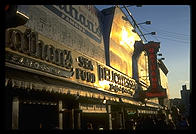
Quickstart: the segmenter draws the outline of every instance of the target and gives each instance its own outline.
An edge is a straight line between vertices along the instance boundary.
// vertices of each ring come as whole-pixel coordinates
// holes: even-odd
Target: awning
[[[141,102],[133,100],[134,99],[122,98],[121,97],[122,102],[134,105],[139,106],[143,105],[142,104]]]
[[[147,102],[146,105],[147,106],[160,109],[164,109],[163,108],[160,104],[158,104],[151,102]]]
[[[133,106],[144,107],[142,103],[131,98],[123,96],[118,96],[101,91],[96,89],[92,87],[93,88],[86,87],[82,85],[69,82],[52,78],[36,74],[23,71],[9,68],[5,68],[5,87],[10,86],[15,88],[19,90],[24,89],[32,90],[45,91],[53,93],[57,93],[65,95],[70,95],[82,97],[89,99],[94,99],[110,101],[110,102],[117,103],[121,102],[128,105]],[[152,103],[147,103],[146,105],[147,107],[160,108],[160,105]]]
[[[5,85],[6,87],[9,86],[20,89],[24,89],[35,90],[52,92],[54,93],[74,95],[88,98],[92,98],[110,101],[117,102],[119,102],[119,98],[115,96],[111,95],[110,96],[107,92],[106,94],[103,93],[98,90],[95,92],[94,93],[95,89],[93,90],[89,90],[83,86],[68,82],[51,78],[44,76],[39,75],[18,70],[11,69],[7,69],[5,75],[6,73],[5,81]]]

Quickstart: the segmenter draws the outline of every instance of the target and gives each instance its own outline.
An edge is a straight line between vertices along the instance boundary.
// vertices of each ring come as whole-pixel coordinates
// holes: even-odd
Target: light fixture
[[[161,59],[157,59],[160,60],[165,60],[165,58],[159,58]]]
[[[162,54],[160,53],[156,54],[159,56],[162,56]]]
[[[122,19],[126,21],[129,21],[127,17],[126,16],[122,16]]]
[[[150,35],[151,34],[152,35],[156,35],[156,32],[149,32],[151,33],[146,33],[142,35]]]
[[[104,104],[106,104],[106,100],[104,98],[103,103]]]
[[[146,22],[138,23],[138,25],[145,24],[150,25],[151,23],[151,21],[144,21]]]

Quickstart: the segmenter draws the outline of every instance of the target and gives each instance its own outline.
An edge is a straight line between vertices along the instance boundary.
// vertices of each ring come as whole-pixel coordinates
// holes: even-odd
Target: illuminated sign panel
[[[111,66],[116,69],[131,77],[132,77],[132,57],[134,49],[134,45],[135,41],[139,41],[141,40],[139,36],[134,32],[132,30],[134,29],[130,22],[123,18],[126,18],[125,14],[123,13],[119,7],[115,7],[114,16],[111,30],[110,37],[109,51],[110,55],[110,66]]]
[[[6,40],[5,38],[6,45],[6,54],[5,56],[6,66],[13,67],[17,67],[17,69],[27,70],[36,73],[48,76],[48,74],[52,75],[60,79],[66,80],[75,83],[92,87],[96,88],[100,90],[114,94],[129,96],[133,96],[136,87],[136,81],[127,76],[101,63],[96,61],[89,57],[84,55],[81,53],[63,46],[57,42],[50,39],[24,26],[19,26],[21,27],[6,29]]]
[[[157,60],[157,52],[158,52],[160,47],[160,43],[156,42],[150,42],[146,44],[145,43],[144,48],[148,55],[149,74],[150,82],[150,86],[146,92],[146,97],[164,97],[166,96],[166,92],[164,88],[163,89],[160,83],[159,72]]]
[[[95,59],[102,63],[105,63],[105,53],[104,49],[103,36],[101,32],[101,22],[100,24],[101,15],[99,11],[92,5],[19,5],[17,9],[28,15],[30,19],[28,21],[25,26],[34,30],[46,37],[55,41],[59,43],[63,46],[65,46],[74,50],[78,51]]]
[[[169,88],[168,85],[168,78],[167,77],[161,69],[159,69],[160,74],[160,78],[161,86],[166,89],[167,95],[168,93]]]
[[[125,95],[125,94],[132,97],[135,92],[136,87],[136,83],[135,80],[131,79],[131,78],[124,75],[123,74],[108,67],[98,64],[97,68],[98,70],[98,74],[99,84],[105,89],[111,92],[113,92],[117,94],[120,94]]]
[[[149,76],[148,69],[148,59],[147,55],[145,51],[143,51],[140,55],[140,56],[138,60],[138,72],[139,80],[145,83],[147,85],[145,86],[150,86]]]

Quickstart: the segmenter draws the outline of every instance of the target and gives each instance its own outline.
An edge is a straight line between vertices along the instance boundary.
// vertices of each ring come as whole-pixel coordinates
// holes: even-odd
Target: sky
[[[160,53],[162,53],[161,57],[165,58],[164,62],[169,72],[167,73],[168,79],[169,93],[168,97],[172,99],[175,98],[181,98],[180,90],[182,90],[182,85],[186,85],[188,90],[190,87],[190,65],[191,61],[190,57],[191,57],[190,53],[191,39],[191,21],[190,23],[191,17],[191,7],[188,5],[142,5],[142,7],[132,6],[128,6],[128,7],[132,15],[138,24],[148,20],[152,21],[150,25],[144,25],[146,24],[140,25],[140,30],[144,33],[156,32],[156,35],[149,35],[151,34],[145,36],[147,41],[151,41],[160,42]],[[113,6],[114,5],[94,5],[100,10]]]

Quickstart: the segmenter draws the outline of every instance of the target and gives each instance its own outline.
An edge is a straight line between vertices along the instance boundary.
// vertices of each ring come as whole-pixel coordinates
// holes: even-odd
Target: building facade
[[[181,92],[181,96],[182,104],[184,105],[184,109],[183,114],[187,119],[190,117],[190,104],[191,106],[190,101],[190,95],[191,91],[187,89],[186,85],[183,85],[182,88]]]
[[[160,46],[153,42],[144,45],[138,34],[131,30],[135,28],[125,18],[127,17],[118,6],[113,7],[102,11],[97,10],[94,6],[88,5],[21,5],[17,6],[17,13],[24,14],[30,18],[26,24],[20,25],[15,27],[11,26],[5,29],[5,80],[6,102],[6,129],[49,129],[57,127],[60,129],[87,129],[88,124],[91,123],[94,129],[99,129],[100,126],[105,129],[126,129],[129,125],[129,120],[134,116],[141,116],[144,114],[156,114],[164,107],[157,101],[161,96],[165,96],[165,92],[161,92],[163,88],[167,88],[160,84],[160,78],[157,74],[158,62],[155,56]],[[147,101],[141,94],[149,95]],[[153,47],[157,47],[155,53]]]

